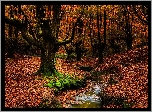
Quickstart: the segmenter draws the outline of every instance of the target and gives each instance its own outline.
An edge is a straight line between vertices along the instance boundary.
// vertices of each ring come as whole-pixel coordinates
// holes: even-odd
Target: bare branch
[[[26,25],[22,23],[20,23],[22,22],[18,20],[14,18],[15,19],[10,19],[5,16],[5,23],[16,27],[20,29],[24,27]]]
[[[22,33],[23,38],[30,44],[31,44],[40,48],[42,47],[41,43],[33,40],[33,36],[31,36],[27,30],[27,27],[26,29],[25,24],[21,23],[22,22],[16,19],[10,19],[6,17],[5,18],[5,23],[8,24],[9,24],[18,28]]]
[[[29,21],[28,20],[27,16],[21,8],[20,11],[24,16],[27,21],[28,25],[29,23],[30,31],[32,35],[35,40],[37,39],[35,36],[35,34],[32,28],[32,26],[31,26]]]
[[[77,19],[76,23],[73,23],[73,26],[72,35],[70,39],[60,42],[58,40],[57,45],[61,46],[59,45],[64,45],[69,43],[72,42],[73,38],[74,40],[75,30],[75,29],[78,23],[78,20],[82,17],[83,13],[77,18]]]
[[[22,28],[21,33],[23,38],[30,44],[35,46],[39,48],[43,48],[41,43],[37,41],[35,41],[33,40],[33,36],[29,34],[29,33],[26,28]]]

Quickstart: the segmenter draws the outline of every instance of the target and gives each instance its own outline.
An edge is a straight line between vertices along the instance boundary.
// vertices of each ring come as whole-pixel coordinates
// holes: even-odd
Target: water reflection
[[[75,101],[71,106],[71,108],[100,108],[101,106],[101,100],[99,94],[107,85],[106,83],[102,83],[102,84],[92,81],[92,88],[91,88],[87,91],[83,93],[81,93],[75,97]]]

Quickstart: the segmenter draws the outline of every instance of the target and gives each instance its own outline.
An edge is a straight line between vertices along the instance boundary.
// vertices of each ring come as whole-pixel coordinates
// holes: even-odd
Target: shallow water
[[[101,106],[100,102],[97,102],[85,101],[85,103],[81,104],[73,104],[71,108],[100,108]]]
[[[82,93],[78,94],[80,95],[75,96],[75,102],[72,104],[71,104],[70,108],[101,108],[101,100],[99,94],[104,88],[104,87],[108,85],[104,84],[101,84],[94,81],[90,82],[93,84],[93,88],[90,88],[89,91]]]

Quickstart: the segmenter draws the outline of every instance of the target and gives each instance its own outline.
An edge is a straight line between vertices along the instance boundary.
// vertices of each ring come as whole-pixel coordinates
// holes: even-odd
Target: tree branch
[[[30,35],[26,28],[22,28],[21,33],[23,38],[30,44],[35,46],[39,48],[43,48],[42,44],[37,41],[34,41],[32,38],[34,37]]]
[[[9,24],[18,28],[21,32],[23,37],[28,43],[33,45],[39,48],[43,47],[42,46],[41,43],[34,41],[32,36],[31,36],[27,30],[27,27],[26,29],[25,24],[21,23],[19,20],[15,19],[10,19],[6,17],[5,18],[5,23],[8,24]]]
[[[32,28],[31,30],[32,26],[31,27],[30,22],[28,20],[27,16],[21,8],[20,11],[24,16],[26,19],[28,24],[29,24],[30,30],[30,31],[32,35],[35,40],[37,39],[34,34],[35,34],[33,30]]]
[[[64,45],[69,43],[72,42],[73,38],[74,40],[75,30],[76,25],[77,27],[78,21],[82,16],[84,14],[82,13],[77,19],[76,23],[73,23],[73,26],[72,35],[70,39],[60,42],[58,40],[57,45],[61,46],[59,45]]]
[[[72,31],[72,35],[70,39],[60,42],[58,40],[57,45],[61,46],[59,45],[64,45],[69,43],[74,39],[75,31],[76,24],[74,25],[72,26],[74,26]]]
[[[14,18],[15,19],[10,19],[5,16],[5,23],[16,27],[20,29],[22,29],[23,28],[25,24],[22,23],[18,20]]]

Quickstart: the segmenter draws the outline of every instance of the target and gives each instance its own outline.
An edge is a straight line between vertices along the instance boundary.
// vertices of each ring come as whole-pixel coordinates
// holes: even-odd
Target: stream
[[[95,81],[91,81],[90,84],[91,82],[91,87],[93,88],[90,88],[86,91],[82,93],[81,93],[74,97],[75,101],[70,102],[68,99],[66,102],[69,106],[69,108],[101,108],[101,100],[99,94],[99,93],[103,91],[103,90],[105,86],[106,88],[107,84],[102,82],[102,83],[98,81],[99,82]]]

